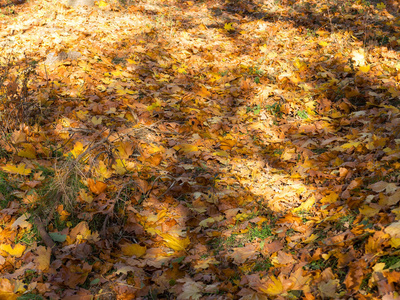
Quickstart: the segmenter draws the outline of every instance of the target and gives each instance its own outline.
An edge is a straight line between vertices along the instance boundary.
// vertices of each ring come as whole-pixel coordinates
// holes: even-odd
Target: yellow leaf
[[[50,265],[51,249],[50,247],[39,246],[37,249],[37,253],[38,255],[36,258],[36,264],[38,269],[42,271],[47,271]]]
[[[159,107],[161,107],[162,102],[158,99],[155,100],[157,101],[153,103],[147,107],[148,112],[149,111],[152,111],[158,108]]]
[[[323,47],[325,47],[329,44],[328,43],[324,41],[322,41],[318,42],[319,45]]]
[[[368,73],[370,70],[370,65],[363,65],[365,66],[361,66],[360,65],[359,70],[364,73]]]
[[[24,252],[26,248],[26,246],[21,244],[16,244],[13,249],[10,244],[0,244],[0,250],[4,251],[11,255],[11,256],[20,257],[21,257]]]
[[[267,53],[268,49],[266,44],[264,44],[264,45],[259,47],[260,51],[265,54]]]
[[[93,200],[93,197],[87,194],[85,190],[84,189],[80,189],[79,194],[82,200],[85,201],[85,202],[90,204]]]
[[[103,85],[97,85],[97,89],[101,92],[104,92],[108,89]]]
[[[133,143],[128,141],[126,141],[118,143],[117,151],[118,149],[118,156],[122,159],[127,159],[133,154],[134,150],[134,145]]]
[[[313,234],[310,236],[305,240],[302,242],[308,244],[314,241],[318,238],[319,238],[319,235],[315,234]]]
[[[367,217],[371,217],[379,213],[380,209],[380,208],[375,207],[371,207],[368,205],[363,205],[360,209],[360,213],[365,216]]]
[[[280,280],[277,278],[273,276],[272,276],[269,278],[273,281],[265,284],[267,286],[261,286],[259,287],[260,291],[261,291],[270,296],[276,296],[280,294],[284,291],[283,286]]]
[[[99,161],[99,164],[97,168],[96,169],[97,172],[100,177],[99,180],[102,181],[107,178],[111,177],[112,173],[112,171],[108,170],[107,166],[106,165],[103,161]]]
[[[352,141],[347,143],[340,145],[342,146],[336,147],[333,149],[336,150],[342,151],[343,149],[345,150],[349,149],[353,147],[356,148],[361,144],[360,142]]]
[[[199,150],[197,146],[190,144],[181,144],[173,147],[173,149],[177,151],[181,151],[185,153],[187,153],[194,152]]]
[[[115,159],[116,163],[113,165],[112,166],[116,173],[120,175],[124,175],[127,171],[126,162],[125,164],[125,159]]]
[[[229,31],[233,31],[235,30],[233,26],[233,23],[225,23],[224,28],[225,30]]]
[[[124,244],[126,245],[122,245],[121,248],[122,251],[125,256],[135,256],[138,258],[142,257],[146,252],[146,248],[145,246],[143,247],[137,244]]]
[[[382,10],[386,8],[386,5],[382,2],[381,2],[376,5],[376,6],[378,10]]]
[[[96,118],[94,115],[91,120],[91,122],[95,125],[99,125],[102,123],[102,119],[104,118],[100,117]]]
[[[185,74],[187,73],[186,68],[186,66],[182,66],[177,69],[178,73]]]
[[[229,155],[227,152],[222,150],[223,151],[218,151],[213,153],[213,155],[225,157],[228,157]]]
[[[104,8],[109,6],[109,4],[104,1],[100,0],[102,1],[97,1],[97,6],[100,8]]]
[[[72,154],[74,158],[76,158],[83,152],[84,148],[82,143],[80,142],[76,142],[76,144],[75,144],[73,149],[70,153]]]
[[[30,144],[26,143],[25,143],[22,145],[24,148],[25,149],[18,152],[18,156],[27,158],[34,159],[36,158],[36,151],[34,146]]]
[[[14,165],[10,164],[8,164],[5,166],[1,168],[6,172],[13,174],[25,175],[29,175],[31,173],[31,169],[29,168],[25,168],[26,165],[22,163],[18,165],[18,167]]]
[[[337,201],[338,197],[339,197],[337,193],[333,192],[331,192],[331,193],[321,199],[320,201],[322,204],[326,204],[335,203]]]
[[[298,207],[292,210],[295,212],[303,211],[307,211],[310,210],[315,203],[315,198],[312,196],[309,198]]]
[[[391,238],[390,243],[391,247],[395,248],[399,248],[400,246],[400,238]]]
[[[200,24],[198,27],[198,28],[200,31],[204,31],[208,29],[207,28],[204,24]],[[190,0],[189,2],[191,2]]]
[[[176,251],[182,251],[186,249],[189,245],[190,244],[190,240],[187,236],[185,239],[182,239],[178,238],[166,233],[159,233],[159,235],[163,238],[166,245],[168,247]]]

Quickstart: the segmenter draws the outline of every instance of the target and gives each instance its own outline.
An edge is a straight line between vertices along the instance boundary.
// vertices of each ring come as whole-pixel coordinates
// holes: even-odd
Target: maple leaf
[[[44,271],[48,270],[50,264],[51,248],[47,247],[47,248],[43,246],[39,246],[37,249],[37,256],[35,260],[36,261],[36,265],[39,270]]]
[[[234,248],[232,254],[229,255],[234,259],[234,263],[238,265],[242,264],[243,263],[247,260],[256,258],[257,253],[256,251],[257,247],[255,245],[251,244],[248,244],[244,247]]]
[[[89,178],[87,181],[90,191],[98,195],[102,193],[106,190],[107,186],[107,184],[103,182],[99,181],[95,182],[93,179]]]
[[[11,228],[16,229],[19,227],[24,228],[29,228],[33,225],[32,224],[26,221],[30,216],[30,214],[28,213],[20,216],[11,226]]]
[[[102,124],[103,117],[97,117],[93,116],[91,120],[91,121],[94,125],[98,125]]]
[[[370,65],[363,65],[365,66],[360,66],[359,69],[362,73],[368,73],[370,70]]]
[[[200,282],[196,282],[191,279],[187,277],[183,278],[185,279],[180,279],[176,281],[184,283],[182,289],[182,293],[176,298],[179,300],[186,300],[190,299],[192,300],[196,300],[200,299],[202,295],[202,291],[204,290],[205,284],[204,284]]]
[[[229,31],[233,31],[235,30],[233,26],[233,23],[225,23],[224,28],[225,30]]]
[[[282,283],[279,279],[274,276],[270,276],[268,281],[265,282],[255,287],[257,288],[257,289],[266,294],[270,296],[276,296],[281,294],[285,291],[284,290]]]
[[[139,245],[137,244],[125,244],[121,246],[121,249],[124,255],[129,256],[135,256],[138,258],[143,257],[141,256],[145,255],[146,251],[147,248]]]
[[[325,282],[321,282],[318,287],[319,291],[320,291],[323,297],[332,298],[336,298],[336,292],[339,284],[339,280],[337,279],[329,279],[329,280]]]
[[[4,251],[11,255],[11,256],[20,257],[21,257],[24,252],[26,248],[26,246],[19,243],[12,247],[11,245],[7,244],[0,244],[0,250]]]
[[[25,143],[24,145],[23,143],[24,150],[22,150],[18,152],[18,156],[27,158],[34,159],[36,158],[36,151],[34,146],[30,144]]]
[[[85,202],[90,204],[91,202],[92,204],[93,198],[93,197],[87,194],[85,190],[84,189],[80,189],[79,191],[79,195],[81,199]]]
[[[386,8],[386,5],[382,2],[378,3],[377,2],[376,6],[378,10],[382,10]]]
[[[201,269],[205,269],[209,268],[210,265],[215,265],[220,263],[216,260],[216,259],[212,257],[208,257],[208,258],[201,260],[196,263],[194,267],[197,270]]]
[[[85,148],[81,142],[76,142],[74,146],[73,150],[70,151],[70,152],[74,158],[77,158],[85,149]]]
[[[31,169],[30,168],[26,168],[26,165],[22,163],[18,165],[18,167],[12,164],[8,164],[5,166],[1,168],[6,172],[13,174],[25,175],[29,175],[31,173]]]
[[[158,233],[164,240],[166,246],[176,251],[182,251],[186,249],[190,244],[190,240],[189,237],[187,237],[183,239],[178,238],[166,233]]]

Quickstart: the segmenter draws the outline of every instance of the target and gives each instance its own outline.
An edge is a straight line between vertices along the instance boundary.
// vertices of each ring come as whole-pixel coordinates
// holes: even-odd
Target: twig
[[[43,223],[39,216],[34,219],[34,223],[37,227],[39,234],[41,237],[46,246],[52,249],[52,253],[54,250],[55,244],[54,242],[47,232]]]

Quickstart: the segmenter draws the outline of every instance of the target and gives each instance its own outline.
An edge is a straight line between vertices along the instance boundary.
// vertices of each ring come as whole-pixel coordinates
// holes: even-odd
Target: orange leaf
[[[90,178],[87,180],[90,191],[98,195],[105,191],[107,187],[107,184],[103,182],[99,181],[96,182],[92,179]]]

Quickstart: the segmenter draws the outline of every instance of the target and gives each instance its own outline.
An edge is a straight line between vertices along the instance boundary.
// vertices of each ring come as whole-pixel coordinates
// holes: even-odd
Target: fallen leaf
[[[138,258],[142,257],[146,252],[146,248],[145,246],[141,246],[137,244],[125,244],[121,246],[121,249],[124,255],[129,256],[135,256]]]
[[[96,182],[92,179],[90,178],[87,180],[90,191],[98,195],[102,193],[106,190],[107,186],[107,184],[103,182],[99,181]]]

